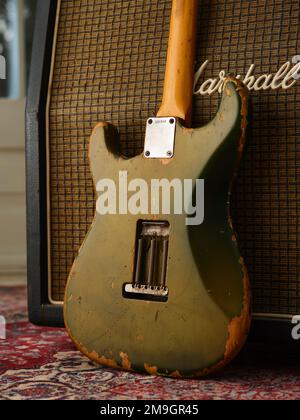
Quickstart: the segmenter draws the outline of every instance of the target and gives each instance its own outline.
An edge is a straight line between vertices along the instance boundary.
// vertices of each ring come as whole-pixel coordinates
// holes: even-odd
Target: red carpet
[[[132,400],[136,399],[179,400],[234,399],[238,400],[299,399],[300,395],[300,372],[299,367],[287,366],[281,368],[277,365],[267,366],[260,363],[255,366],[247,365],[240,360],[217,376],[204,380],[193,380],[189,381],[160,378],[154,378],[135,374],[113,371],[97,367],[75,350],[65,331],[56,329],[35,327],[26,321],[26,294],[24,288],[0,288],[0,316],[5,316],[8,324],[7,331],[7,339],[0,342],[0,400],[41,399],[61,400],[65,399],[74,400],[88,399],[99,400]]]

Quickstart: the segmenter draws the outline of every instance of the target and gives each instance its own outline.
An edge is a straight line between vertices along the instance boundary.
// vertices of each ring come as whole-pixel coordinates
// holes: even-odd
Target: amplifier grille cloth
[[[89,136],[96,123],[102,120],[110,121],[120,128],[123,152],[131,156],[142,151],[146,118],[156,115],[162,95],[171,5],[171,0],[134,1],[110,0],[62,0],[61,5],[50,109],[50,130],[49,134],[50,170],[51,287],[53,300],[62,300],[66,281],[70,267],[92,221],[94,213],[94,195],[87,157]],[[250,272],[254,299],[254,311],[259,313],[292,314],[300,313],[300,188],[298,184],[300,169],[300,81],[289,90],[251,92],[253,121],[248,145],[233,199],[233,214],[236,228],[239,234],[241,248]],[[231,0],[201,0],[200,5],[198,56],[199,65],[208,58],[209,64],[201,81],[217,76],[222,69],[227,73],[245,75],[252,63],[256,64],[255,75],[274,73],[300,51],[299,17],[300,9],[298,0],[243,1]],[[219,94],[195,97],[194,126],[208,122],[217,109]]]

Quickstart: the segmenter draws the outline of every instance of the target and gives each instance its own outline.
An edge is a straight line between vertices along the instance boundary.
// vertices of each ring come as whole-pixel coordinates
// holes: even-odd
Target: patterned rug
[[[149,399],[160,400],[255,400],[300,399],[300,369],[292,366],[279,367],[273,363],[269,367],[258,362],[255,366],[246,364],[242,358],[216,376],[203,380],[177,380],[152,377],[100,368],[89,361],[76,350],[64,330],[58,329],[36,327],[28,323],[26,312],[26,293],[24,288],[0,288],[0,316],[5,316],[7,323],[7,340],[0,340],[0,400],[145,400]]]

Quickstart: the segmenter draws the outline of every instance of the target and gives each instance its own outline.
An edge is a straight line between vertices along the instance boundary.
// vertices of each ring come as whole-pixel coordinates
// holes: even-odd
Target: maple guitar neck
[[[193,97],[194,77],[194,72],[196,45],[198,6],[198,0],[173,0],[170,31],[164,87],[163,99],[161,107],[157,115],[159,117],[176,117],[184,121],[186,125],[190,126],[191,122]]]

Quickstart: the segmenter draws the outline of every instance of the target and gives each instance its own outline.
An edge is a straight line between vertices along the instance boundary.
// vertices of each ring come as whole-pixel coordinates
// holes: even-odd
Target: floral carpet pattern
[[[300,399],[300,367],[278,367],[278,365],[266,366],[259,364],[255,366],[237,362],[216,376],[203,380],[180,380],[152,377],[100,368],[89,361],[76,350],[63,329],[41,328],[32,325],[27,321],[26,308],[26,293],[24,288],[0,288],[0,315],[7,319],[7,340],[0,340],[0,400],[145,400],[149,399],[160,400],[265,400]]]

